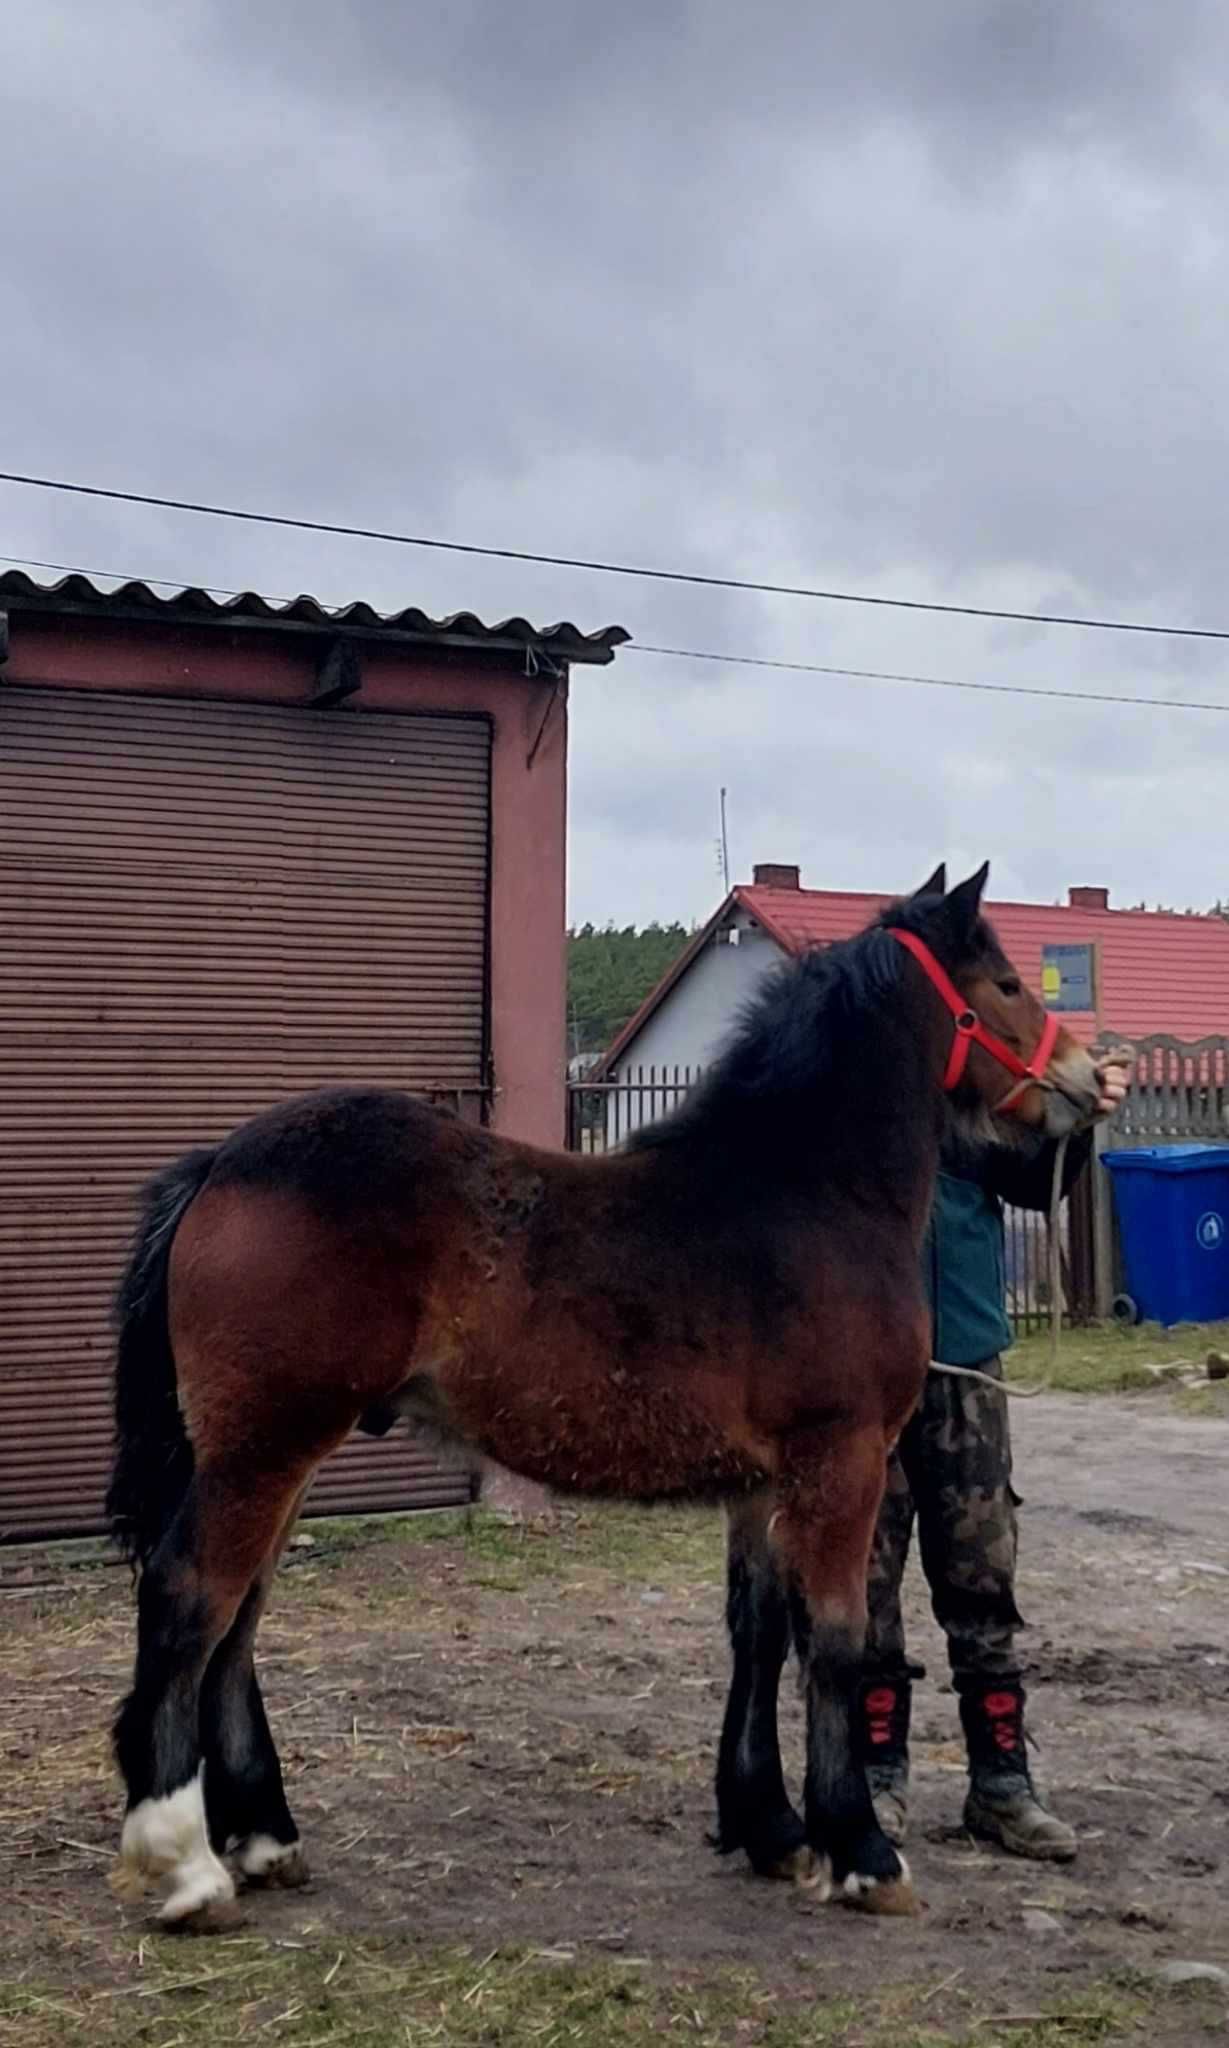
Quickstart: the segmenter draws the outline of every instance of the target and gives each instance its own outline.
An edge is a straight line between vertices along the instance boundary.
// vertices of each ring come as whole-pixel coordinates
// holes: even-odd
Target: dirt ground
[[[529,1954],[563,1967],[597,1961],[662,1984],[704,1980],[722,1970],[810,2013],[896,2012],[891,2039],[1060,2040],[1202,2041],[1225,2027],[1229,1987],[1159,1988],[1161,1966],[1187,1960],[1229,1967],[1229,1788],[1224,1765],[1229,1685],[1229,1420],[1185,1414],[1160,1392],[1091,1399],[1054,1395],[1014,1405],[1017,1485],[1023,1496],[1021,1585],[1039,1772],[1057,1808],[1081,1830],[1081,1857],[1070,1870],[1039,1869],[975,1847],[959,1830],[963,1771],[954,1701],[915,1567],[911,1589],[915,1648],[930,1667],[917,1704],[911,1858],[927,1910],[916,1922],[880,1922],[752,1878],[704,1846],[724,1674],[717,1516],[589,1511],[552,1531],[509,1529],[484,1516],[322,1526],[289,1556],[263,1639],[263,1684],[315,1878],[308,1892],[249,1896],[253,1932],[273,1947],[343,1954],[346,1940],[391,1941],[403,1953]],[[119,1827],[105,1731],[131,1652],[127,1578],[94,1547],[0,1553],[0,1981],[25,1993],[0,2009],[0,2041],[65,2039],[92,1996],[122,1995],[154,1949],[199,1961],[211,1945],[163,1941],[105,1883]],[[764,2033],[751,1993],[730,2038],[879,2041],[860,2019],[803,2035]],[[62,2030],[36,2031],[58,1988],[71,1996]],[[131,2035],[157,2044],[186,2038],[160,2018]],[[519,2040],[517,2029],[455,2036],[445,2024],[435,2038]],[[791,1687],[786,1733],[797,1761],[800,1725]],[[308,2040],[287,2022],[257,2039]]]

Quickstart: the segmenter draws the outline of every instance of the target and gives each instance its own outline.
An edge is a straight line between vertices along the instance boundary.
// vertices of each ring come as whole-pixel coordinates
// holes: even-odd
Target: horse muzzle
[[[1056,1138],[1066,1137],[1090,1125],[1096,1118],[1102,1094],[1102,1085],[1096,1065],[1088,1053],[1081,1048],[1075,1048],[1048,1066],[1043,1083],[1045,1095],[1042,1125],[1048,1137]]]

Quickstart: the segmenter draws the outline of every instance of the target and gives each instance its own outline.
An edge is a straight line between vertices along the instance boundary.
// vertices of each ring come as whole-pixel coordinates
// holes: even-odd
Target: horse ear
[[[954,929],[963,934],[970,933],[980,914],[982,896],[989,873],[988,860],[976,873],[955,887],[945,898],[945,910]]]
[[[946,863],[941,861],[933,874],[921,887],[914,891],[911,900],[935,896],[944,897],[947,891]]]

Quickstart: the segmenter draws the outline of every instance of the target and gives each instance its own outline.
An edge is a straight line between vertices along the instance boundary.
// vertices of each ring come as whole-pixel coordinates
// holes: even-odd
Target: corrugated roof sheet
[[[625,629],[614,624],[586,634],[569,620],[538,628],[519,615],[489,624],[468,611],[436,618],[413,606],[387,615],[360,601],[332,609],[307,594],[284,602],[272,601],[251,590],[221,597],[202,587],[190,586],[161,595],[145,582],[130,581],[106,591],[82,573],[71,573],[50,584],[39,583],[22,569],[0,571],[0,608],[83,613],[94,616],[241,627],[274,625],[359,636],[538,651],[576,663],[604,664],[612,661],[615,649],[631,637]]]
[[[1040,990],[1044,945],[1096,942],[1099,948],[1103,1035],[1132,1040],[1164,1033],[1186,1042],[1229,1033],[1229,923],[1220,917],[1133,910],[1101,910],[1062,905],[987,903],[985,908],[1009,958],[1031,985]],[[738,885],[708,924],[694,938],[610,1048],[593,1077],[604,1079],[675,985],[706,938],[738,907],[746,911],[789,953],[853,937],[892,899],[886,895]],[[1098,1026],[1092,1014],[1067,1014],[1063,1020],[1076,1036],[1090,1042]]]

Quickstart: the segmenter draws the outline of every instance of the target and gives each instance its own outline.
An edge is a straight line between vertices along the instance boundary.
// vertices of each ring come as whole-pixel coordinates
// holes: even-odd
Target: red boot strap
[[[1017,1693],[1006,1691],[996,1691],[984,1695],[981,1702],[982,1709],[989,1723],[995,1746],[1003,1753],[1015,1753],[1023,1744],[1022,1718],[1022,1701]]]
[[[897,1695],[894,1688],[887,1686],[872,1688],[865,1696],[864,1703],[868,1723],[867,1730],[869,1741],[876,1746],[882,1746],[892,1741],[891,1718],[897,1706]]]

